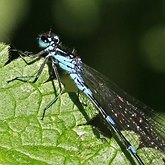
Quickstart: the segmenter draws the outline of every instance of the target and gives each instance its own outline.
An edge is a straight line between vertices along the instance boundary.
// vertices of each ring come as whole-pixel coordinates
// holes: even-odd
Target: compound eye
[[[45,48],[48,46],[49,46],[49,41],[47,37],[45,36],[40,36],[38,42],[40,47]]]
[[[46,36],[42,36],[40,37],[43,42],[47,43],[48,42],[48,38]]]

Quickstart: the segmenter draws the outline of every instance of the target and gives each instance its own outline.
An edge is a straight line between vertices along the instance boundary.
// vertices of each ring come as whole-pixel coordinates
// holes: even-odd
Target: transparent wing
[[[165,119],[157,114],[155,114],[154,110],[145,105],[141,102],[131,96],[130,96],[118,87],[113,83],[111,82],[105,77],[102,74],[90,67],[85,64],[82,64],[82,75],[86,84],[90,89],[93,93],[94,96],[99,103],[109,116],[110,115],[114,119],[118,126],[120,130],[130,130],[135,132],[140,135],[141,139],[140,143],[139,148],[145,147],[149,147],[157,149],[161,151],[165,152]]]

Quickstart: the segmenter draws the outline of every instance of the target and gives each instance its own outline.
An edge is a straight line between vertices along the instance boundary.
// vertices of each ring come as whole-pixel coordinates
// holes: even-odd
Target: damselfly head
[[[52,33],[50,34],[51,33],[47,33],[39,35],[38,41],[39,45],[41,48],[45,48],[51,45],[57,46],[55,45],[59,44],[60,41],[58,36]]]

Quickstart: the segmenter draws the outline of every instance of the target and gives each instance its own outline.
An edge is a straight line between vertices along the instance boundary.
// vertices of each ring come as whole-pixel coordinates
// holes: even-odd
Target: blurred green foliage
[[[98,70],[115,82],[129,93],[137,97],[141,100],[155,109],[164,111],[165,106],[164,102],[165,94],[165,24],[165,4],[164,0],[160,0],[156,1],[152,0],[133,0],[124,0],[126,1],[118,0],[59,0],[61,1],[53,0],[46,1],[42,0],[11,0],[0,0],[0,41],[10,43],[19,49],[37,52],[39,50],[36,43],[37,34],[51,30],[59,35],[64,44],[71,48],[73,47],[78,50],[78,55],[82,58],[84,62]]]
[[[10,36],[19,25],[20,21],[25,18],[26,14],[27,16],[28,4],[28,0],[23,0],[25,1],[19,0],[12,0],[14,1],[6,0],[1,0],[0,3],[0,41],[5,41],[5,39],[10,38]]]

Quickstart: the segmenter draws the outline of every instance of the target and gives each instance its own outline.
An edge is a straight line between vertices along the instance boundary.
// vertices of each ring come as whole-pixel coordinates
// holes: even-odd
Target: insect
[[[95,70],[83,63],[80,57],[77,57],[74,51],[70,52],[63,47],[58,36],[53,33],[49,32],[40,35],[38,40],[39,42],[39,46],[43,48],[43,50],[32,56],[39,57],[44,57],[44,61],[40,67],[36,76],[20,76],[15,78],[8,81],[9,82],[16,80],[20,80],[24,78],[34,78],[34,83],[38,79],[43,70],[44,66],[50,61],[54,73],[59,85],[60,93],[47,105],[43,111],[42,119],[44,118],[46,110],[61,96],[62,90],[61,82],[58,70],[58,67],[67,73],[73,81],[78,89],[80,91],[86,95],[95,106],[103,119],[107,124],[110,130],[117,134],[117,135],[130,153],[140,165],[144,165],[145,163],[138,154],[134,146],[127,139],[123,134],[121,130],[129,130],[133,131],[138,134],[141,138],[139,148],[148,147],[153,148],[159,150],[164,153],[165,151],[165,141],[164,137],[165,133],[163,126],[157,121],[152,119],[152,115],[154,114],[154,111],[139,101],[130,96],[120,89],[101,74]],[[164,163],[164,158],[160,158]],[[147,113],[143,112],[144,109]],[[160,118],[160,120],[164,119]],[[155,124],[157,127],[156,129]]]

